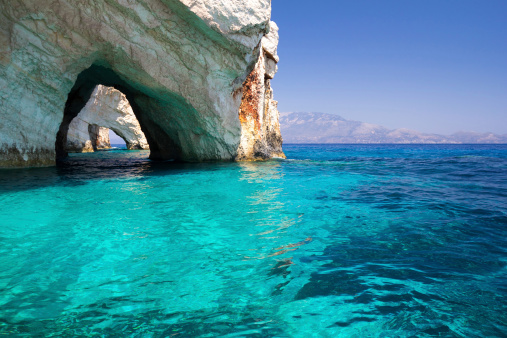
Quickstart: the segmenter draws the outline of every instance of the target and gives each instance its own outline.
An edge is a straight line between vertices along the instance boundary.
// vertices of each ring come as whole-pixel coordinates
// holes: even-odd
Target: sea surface
[[[59,167],[0,171],[0,336],[75,337],[85,336],[136,337],[507,337],[507,145],[284,145],[288,159],[263,162],[184,164],[151,162],[146,151],[113,150],[86,154],[73,154]]]

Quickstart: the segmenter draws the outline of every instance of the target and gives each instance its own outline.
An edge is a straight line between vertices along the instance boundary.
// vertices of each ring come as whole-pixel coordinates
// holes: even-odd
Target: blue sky
[[[392,128],[408,128],[426,132],[449,134],[460,130],[502,133],[507,133],[507,0],[364,0],[332,1],[272,0],[272,18],[280,26],[279,70],[272,83],[280,111],[308,111],[338,114],[348,119],[379,124]]]

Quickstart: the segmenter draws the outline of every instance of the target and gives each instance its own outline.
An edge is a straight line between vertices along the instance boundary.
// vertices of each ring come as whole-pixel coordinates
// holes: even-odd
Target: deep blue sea
[[[74,154],[59,167],[0,171],[0,336],[77,337],[81,336],[144,337],[507,337],[507,145],[284,145],[288,159],[262,162],[183,164],[150,162],[146,151],[113,150],[86,154]]]

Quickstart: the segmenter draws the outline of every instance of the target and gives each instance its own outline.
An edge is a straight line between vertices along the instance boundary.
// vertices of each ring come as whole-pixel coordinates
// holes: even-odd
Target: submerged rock
[[[97,85],[112,87],[122,92],[130,104],[150,147],[150,158],[188,161],[269,159],[274,156],[283,156],[276,107],[269,81],[276,71],[277,28],[270,20],[270,0],[227,1],[183,0],[178,1],[148,0],[137,2],[120,0],[103,2],[81,1],[78,5],[68,0],[54,0],[50,6],[37,0],[27,0],[22,2],[8,1],[0,4],[0,167],[53,165],[56,159],[65,157],[70,124],[86,105]]]
[[[126,142],[127,149],[149,149],[148,143],[139,123],[129,103],[124,94],[114,88],[98,85],[94,90],[90,99],[86,105],[72,121],[69,126],[66,149],[69,152],[85,152],[94,151],[94,149],[103,149],[110,148],[109,129],[112,130]]]

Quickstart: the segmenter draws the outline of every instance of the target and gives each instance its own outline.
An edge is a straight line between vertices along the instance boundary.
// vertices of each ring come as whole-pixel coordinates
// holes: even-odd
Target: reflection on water
[[[0,333],[8,336],[27,335],[83,336],[88,335],[165,337],[253,336],[297,337],[438,336],[505,336],[507,264],[505,260],[507,214],[507,147],[469,148],[330,146],[289,146],[285,149],[292,160],[248,163],[217,163],[195,164],[158,163],[147,160],[147,153],[118,151],[74,155],[57,168],[0,171]]]

